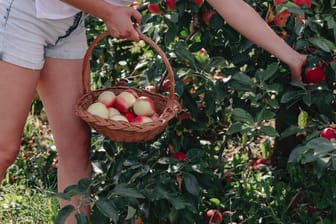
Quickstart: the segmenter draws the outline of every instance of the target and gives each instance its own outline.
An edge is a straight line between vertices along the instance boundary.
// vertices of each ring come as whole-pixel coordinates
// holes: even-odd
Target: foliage
[[[183,111],[169,123],[168,128],[161,135],[149,142],[129,144],[114,142],[94,132],[92,144],[92,162],[94,170],[92,179],[85,179],[55,196],[68,199],[75,194],[81,194],[92,206],[92,223],[210,223],[203,216],[208,209],[218,209],[223,215],[223,223],[333,223],[336,219],[335,196],[335,142],[320,138],[320,131],[326,127],[335,127],[336,120],[335,103],[336,63],[334,59],[336,50],[335,1],[313,0],[311,6],[305,1],[299,5],[296,1],[246,0],[284,40],[297,50],[309,56],[308,66],[322,66],[327,78],[322,82],[313,84],[291,81],[288,67],[271,55],[249,41],[234,30],[215,12],[209,20],[205,20],[204,13],[211,11],[211,6],[205,1],[201,7],[188,0],[176,0],[176,8],[168,10],[164,0],[141,1],[138,9],[143,15],[142,32],[151,37],[166,53],[174,70],[175,92],[183,107]],[[140,88],[155,86],[158,93],[167,94],[162,85],[167,78],[165,68],[155,51],[141,41],[137,43],[108,37],[96,46],[91,59],[92,89],[115,85],[124,85]],[[88,16],[87,27],[89,42],[107,28],[101,21]],[[55,223],[63,223],[66,216],[77,208],[65,207],[59,211]],[[151,14],[146,6],[150,4],[158,4],[160,12]],[[77,214],[78,223],[88,223],[83,214]],[[178,152],[185,154],[185,159],[177,159],[173,155]],[[92,195],[87,194],[89,188]]]

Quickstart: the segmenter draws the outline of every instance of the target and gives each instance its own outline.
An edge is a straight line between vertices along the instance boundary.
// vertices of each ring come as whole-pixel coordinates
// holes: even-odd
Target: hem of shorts
[[[23,62],[17,59],[17,58],[6,57],[4,58],[5,57],[1,58],[1,61],[3,61],[16,66],[28,69],[35,70],[41,70],[43,68],[43,64],[34,64],[30,62]]]

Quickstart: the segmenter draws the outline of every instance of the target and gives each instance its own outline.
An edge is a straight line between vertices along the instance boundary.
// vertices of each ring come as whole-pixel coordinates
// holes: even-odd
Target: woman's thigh
[[[83,147],[88,147],[89,135],[89,128],[80,118],[75,115],[75,104],[83,92],[81,70],[82,72],[82,60],[67,60],[63,59],[47,58],[44,67],[41,72],[41,76],[38,85],[38,92],[41,98],[45,108],[56,143],[58,149],[60,154],[68,152],[74,154],[77,148],[81,151],[83,151]]]
[[[24,126],[25,122],[31,106],[32,100],[34,98],[37,81],[39,77],[39,71],[23,68],[6,62],[0,61],[0,137],[1,141],[20,141],[22,130]]]

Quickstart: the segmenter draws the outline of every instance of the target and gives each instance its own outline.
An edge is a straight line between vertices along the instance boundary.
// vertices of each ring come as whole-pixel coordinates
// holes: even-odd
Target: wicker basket
[[[167,126],[169,121],[176,116],[176,115],[181,109],[180,105],[176,99],[174,89],[174,76],[172,68],[164,52],[148,37],[140,33],[140,38],[156,50],[161,57],[167,69],[168,76],[170,80],[170,86],[169,93],[167,96],[157,93],[150,92],[144,89],[133,88],[139,96],[147,96],[153,99],[155,103],[157,112],[160,116],[152,122],[144,123],[140,124],[121,121],[116,121],[108,119],[104,119],[87,112],[87,108],[96,101],[100,93],[106,90],[113,91],[116,95],[126,89],[131,88],[121,86],[109,87],[96,90],[91,90],[90,85],[90,69],[89,63],[92,51],[98,42],[109,36],[109,32],[104,32],[95,39],[89,47],[84,58],[82,78],[83,78],[83,83],[84,93],[77,103],[75,110],[76,114],[99,133],[117,142],[142,142],[151,140],[164,131]]]

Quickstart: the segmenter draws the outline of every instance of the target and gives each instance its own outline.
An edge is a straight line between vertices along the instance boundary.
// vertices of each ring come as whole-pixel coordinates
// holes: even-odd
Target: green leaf
[[[243,124],[241,123],[233,123],[229,128],[227,132],[228,136],[229,135],[235,134],[241,132],[243,128]]]
[[[284,103],[288,103],[294,100],[298,100],[299,99],[306,94],[305,93],[304,91],[298,91],[294,90],[292,91],[288,91],[281,97],[281,101],[279,102]]]
[[[110,192],[110,196],[114,196],[115,195],[128,197],[135,198],[145,198],[143,194],[138,191],[134,188],[131,187],[126,184],[122,183],[123,184],[116,185],[112,191]]]
[[[70,205],[67,205],[60,209],[58,213],[54,223],[57,224],[64,224],[66,220],[71,213],[75,211],[75,210],[74,206]]]
[[[200,191],[200,187],[198,182],[196,178],[193,174],[189,173],[184,173],[183,176],[183,182],[186,189],[190,194],[198,196]]]
[[[232,80],[234,80],[240,84],[244,86],[247,86],[249,88],[254,85],[254,84],[251,79],[250,77],[243,73],[238,73],[233,75]]]
[[[269,65],[268,65],[266,69],[264,70],[258,70],[255,75],[256,75],[257,80],[261,82],[264,82],[268,80],[273,77],[276,72],[278,69],[278,63],[273,63]]]
[[[89,224],[89,223],[88,219],[86,215],[82,213],[77,213],[75,216],[77,223],[78,224]]]
[[[268,136],[273,137],[277,137],[279,136],[278,132],[273,128],[275,127],[269,126],[261,126],[260,128],[260,132],[265,135]]]
[[[268,121],[274,118],[276,114],[273,112],[269,110],[266,110],[264,107],[257,115],[256,122],[257,120],[257,123],[264,121]]]
[[[130,206],[128,206],[127,216],[126,216],[125,220],[128,220],[132,218],[132,216],[133,218],[136,212],[136,209],[134,207]]]
[[[283,139],[290,136],[294,135],[302,130],[298,127],[293,125],[291,125],[280,134],[280,139]]]
[[[322,37],[313,37],[308,39],[308,41],[316,47],[326,52],[330,52],[330,53],[336,50],[336,45],[332,42],[329,40]]]
[[[113,219],[114,222],[117,222],[118,220],[118,213],[113,202],[112,201],[105,198],[102,198],[95,202],[95,204],[96,206],[104,216],[108,217]]]
[[[234,108],[232,112],[232,116],[235,121],[238,121],[246,123],[253,124],[254,122],[253,116],[245,110],[241,108]]]
[[[307,126],[308,122],[308,113],[302,109],[300,109],[300,112],[298,116],[298,127],[303,129],[304,128]]]

